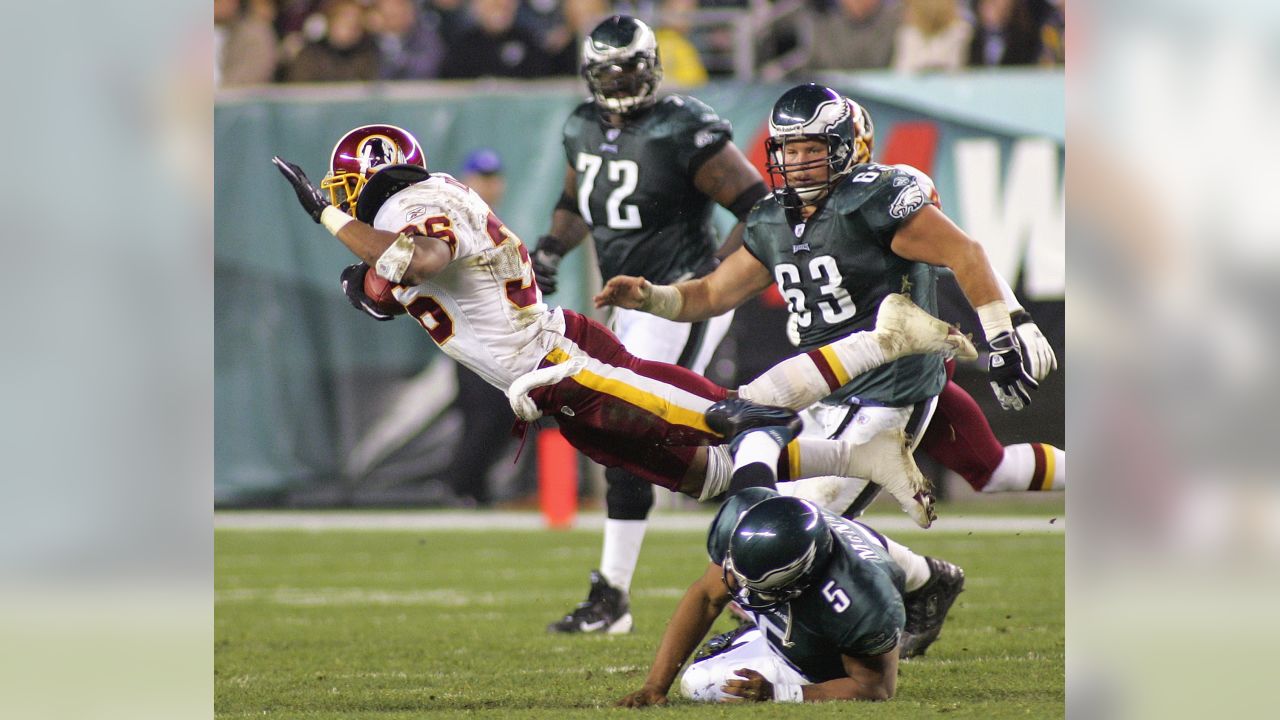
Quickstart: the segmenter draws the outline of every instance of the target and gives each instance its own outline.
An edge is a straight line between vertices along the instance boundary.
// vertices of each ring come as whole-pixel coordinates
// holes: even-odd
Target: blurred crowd
[[[601,18],[618,11],[651,20],[656,30],[668,82],[694,88],[722,70],[704,63],[704,57],[726,42],[726,33],[699,21],[699,11],[760,8],[765,0],[650,0],[639,2],[612,2],[608,0],[215,0],[216,86],[226,87],[279,82],[339,82],[389,80],[465,79],[485,77],[530,78],[576,75],[581,40]],[[799,10],[813,27],[804,70],[893,69],[904,72],[952,71],[968,67],[1062,64],[1065,0],[805,0]],[[799,35],[784,28],[774,45],[796,45]]]

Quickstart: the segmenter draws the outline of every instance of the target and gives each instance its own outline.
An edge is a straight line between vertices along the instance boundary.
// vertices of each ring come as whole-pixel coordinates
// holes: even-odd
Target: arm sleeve
[[[684,98],[684,104],[677,116],[672,131],[672,138],[676,145],[676,151],[679,162],[684,166],[688,175],[692,177],[706,160],[713,156],[732,140],[732,128],[729,122],[719,117],[715,111],[703,103],[693,98]]]
[[[773,264],[769,259],[770,255],[766,248],[769,239],[767,235],[753,219],[757,210],[753,209],[746,219],[742,243],[744,248],[765,267],[773,271]],[[762,201],[771,199],[767,197]]]
[[[840,622],[845,623],[833,635],[842,653],[850,655],[877,655],[892,649],[898,642],[901,631],[905,623],[905,612],[898,589],[887,574],[878,574],[873,577],[864,577],[855,587],[846,589],[859,598],[860,615],[856,618],[847,618]],[[843,614],[834,616],[840,619]]]
[[[882,605],[872,605],[875,609],[868,612],[857,623],[845,628],[843,634],[838,636],[837,643],[842,653],[853,656],[864,655],[875,655],[890,651],[898,642],[905,616],[899,608],[897,615],[889,608]]]
[[[883,654],[893,649],[899,642],[901,630],[896,627],[886,627],[875,631],[855,637],[842,642],[841,653],[852,656],[867,656]]]

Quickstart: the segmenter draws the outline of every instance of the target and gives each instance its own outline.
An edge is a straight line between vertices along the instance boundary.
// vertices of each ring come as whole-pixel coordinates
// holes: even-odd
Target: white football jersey
[[[559,308],[548,309],[537,286],[527,250],[518,237],[506,228],[477,193],[445,173],[433,173],[430,177],[395,194],[380,207],[373,224],[376,229],[424,235],[445,241],[454,256],[452,262],[428,281],[414,287],[397,287],[393,293],[445,353],[505,392],[516,378],[536,368],[549,351],[565,343],[563,315]]]

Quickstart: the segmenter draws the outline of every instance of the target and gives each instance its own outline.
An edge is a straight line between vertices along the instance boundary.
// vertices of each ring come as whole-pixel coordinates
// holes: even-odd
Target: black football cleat
[[[705,420],[709,428],[722,435],[726,442],[733,443],[746,433],[753,430],[769,428],[778,428],[777,438],[783,446],[798,436],[803,426],[802,420],[796,412],[788,408],[758,404],[744,399],[735,397],[720,401],[709,407],[705,413]]]
[[[595,633],[616,634],[627,633],[632,630],[633,619],[629,609],[629,599],[627,593],[610,585],[596,569],[590,572],[591,585],[587,600],[577,605],[575,609],[561,619],[548,625],[546,630],[553,633]]]
[[[753,622],[745,622],[732,630],[713,636],[697,649],[694,656],[694,663],[720,654],[732,648],[740,637],[750,631],[757,629]]]
[[[930,579],[920,588],[903,596],[906,613],[906,622],[900,646],[900,658],[906,659],[924,655],[928,647],[938,638],[949,609],[964,588],[964,571],[952,563],[931,557],[925,557],[930,570]]]

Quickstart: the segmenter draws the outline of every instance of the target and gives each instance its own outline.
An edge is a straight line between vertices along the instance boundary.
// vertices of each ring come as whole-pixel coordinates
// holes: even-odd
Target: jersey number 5
[[[823,597],[829,602],[836,613],[842,613],[850,606],[851,602],[847,594],[843,589],[836,585],[835,580],[829,580],[821,590]]]
[[[608,162],[607,176],[610,182],[618,184],[606,199],[607,227],[617,230],[630,230],[642,228],[639,208],[633,204],[623,205],[623,201],[634,192],[638,183],[639,170],[636,161],[621,159],[613,159]],[[577,157],[576,170],[579,174],[578,201],[580,214],[588,224],[595,224],[590,209],[590,198],[603,163],[603,157],[580,152]]]
[[[842,286],[843,277],[834,259],[829,254],[813,257],[806,266],[810,280],[819,283],[820,296],[815,303],[825,323],[835,324],[851,318],[856,314],[856,307],[850,295]],[[800,266],[789,263],[781,263],[775,266],[775,278],[781,294],[787,300],[791,314],[796,314],[799,326],[808,328],[812,322],[812,312],[806,305],[806,295]]]

